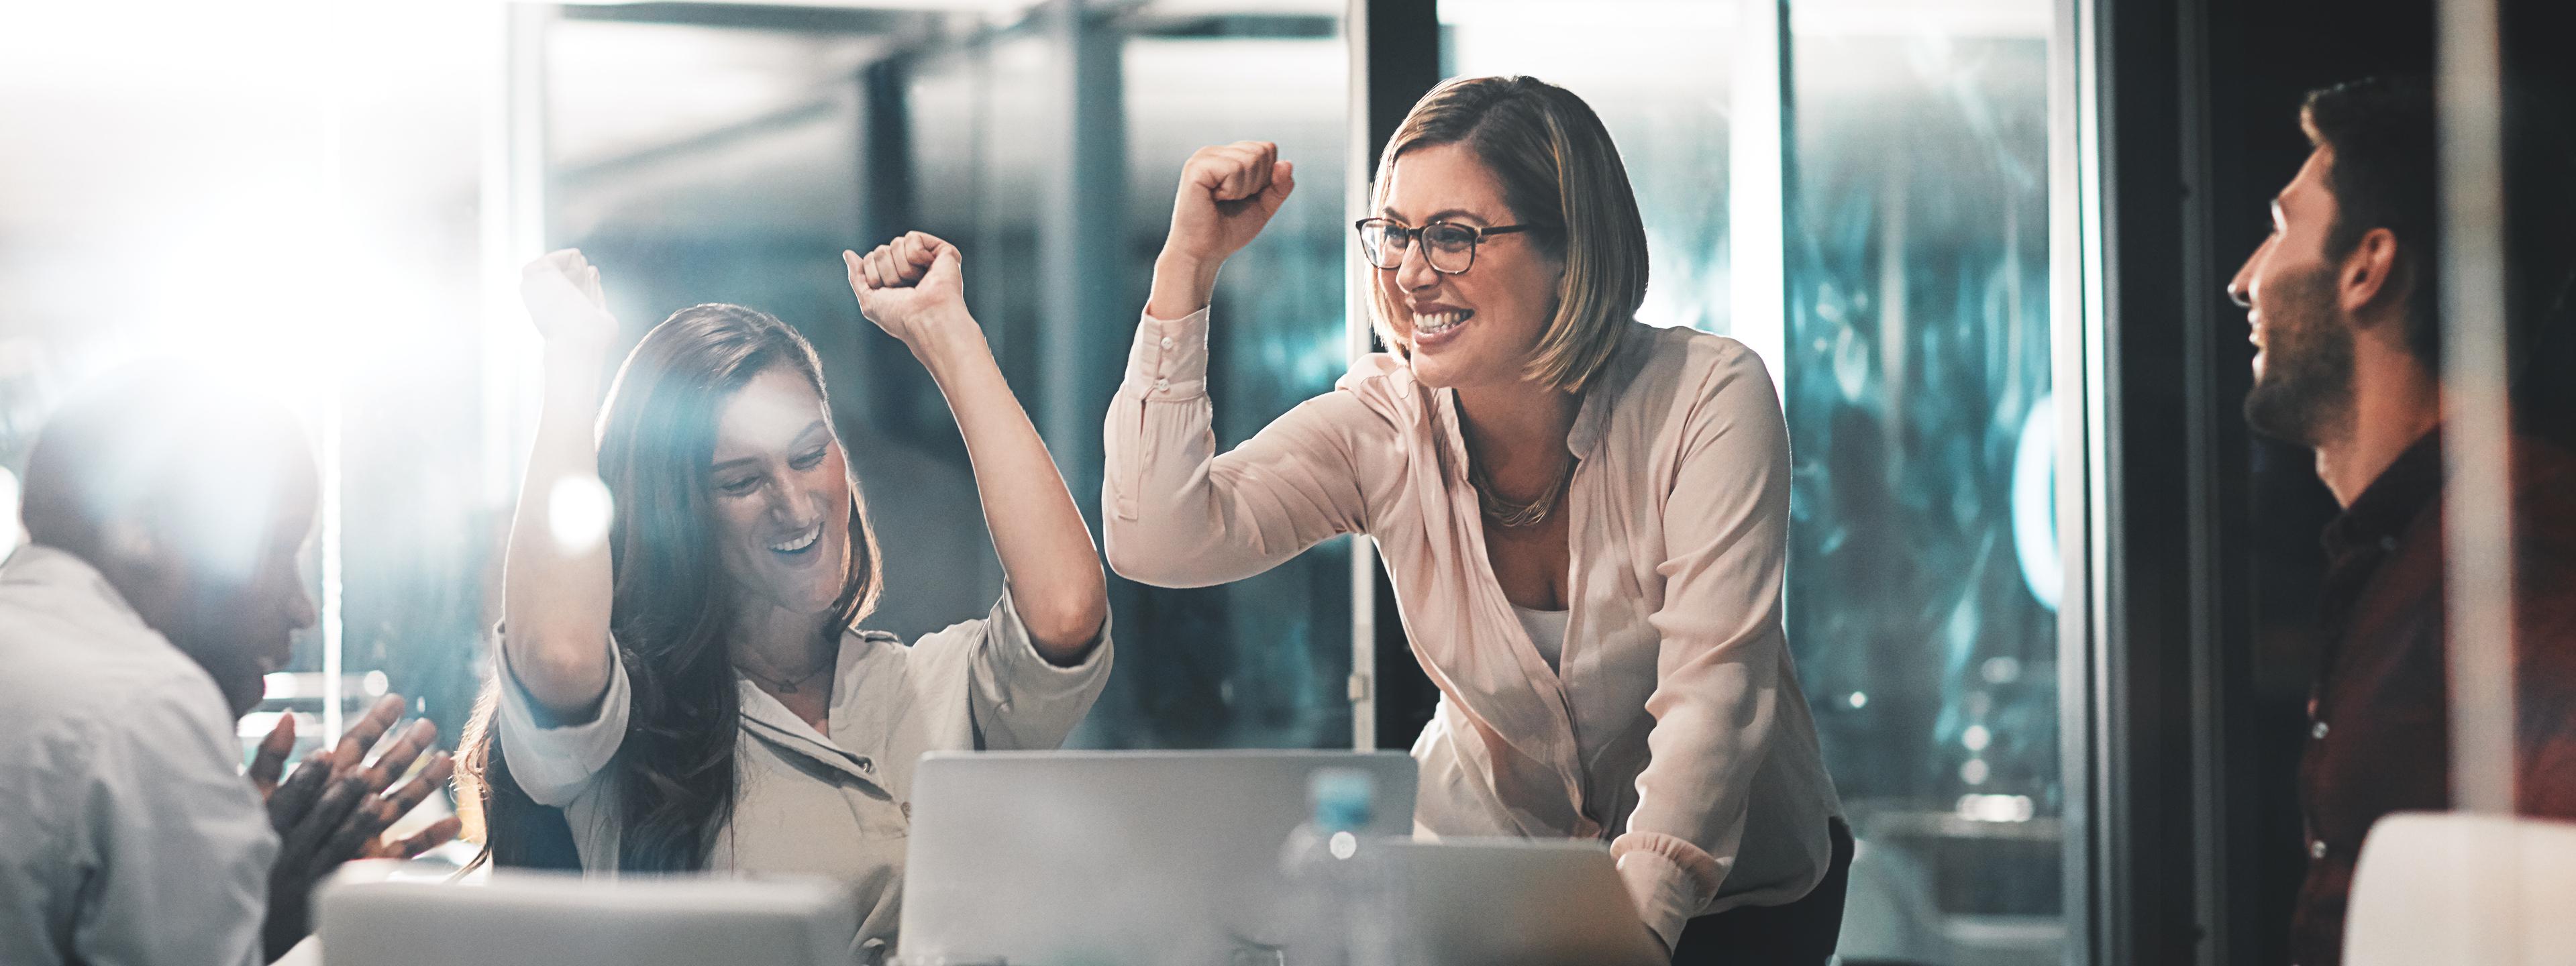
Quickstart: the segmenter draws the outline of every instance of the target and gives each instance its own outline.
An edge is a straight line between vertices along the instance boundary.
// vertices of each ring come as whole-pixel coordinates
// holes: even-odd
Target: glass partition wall
[[[1789,625],[1854,825],[1915,882],[1936,912],[1920,946],[1960,963],[2054,962],[2060,956],[2063,863],[2066,774],[2061,760],[2058,610],[2066,588],[2052,489],[2059,448],[2051,353],[2047,5],[1924,12],[1910,24],[1817,3],[1794,19],[1797,215],[1791,235],[1787,413],[1800,450]]]
[[[1571,5],[1498,0],[1441,0],[1445,66],[1451,75],[1526,73],[1570,88],[1593,104],[1618,140],[1647,223],[1652,279],[1642,320],[1727,334],[1763,352],[1780,384],[1795,455],[1787,627],[1804,689],[1861,847],[1841,952],[1846,962],[2005,964],[2058,962],[2070,955],[2062,898],[2075,849],[2066,848],[2067,777],[2061,757],[2058,607],[2068,591],[2053,494],[2060,456],[2052,364],[2051,245],[2051,204],[2051,4],[2044,0],[1956,0],[1895,6],[1838,0],[1693,4],[1648,0]]]
[[[2091,906],[2066,902],[2086,875],[2084,772],[2065,749],[2086,749],[2089,573],[2078,521],[2088,490],[2082,355],[2087,330],[2074,203],[2072,5],[2042,0],[1948,0],[1891,6],[1850,0],[1620,0],[1587,4],[1438,0],[1442,74],[1527,73],[1570,87],[1597,107],[1619,142],[1646,217],[1653,280],[1641,317],[1736,337],[1762,353],[1779,384],[1796,454],[1787,632],[1861,851],[1849,902],[1843,961],[1937,965],[2085,962]],[[1345,247],[1352,62],[1339,0],[1058,2],[988,14],[666,5],[549,8],[517,18],[545,98],[513,144],[539,158],[543,191],[526,194],[531,251],[576,244],[591,252],[631,338],[676,307],[735,300],[779,315],[811,336],[824,356],[840,425],[888,551],[887,606],[867,623],[908,637],[982,611],[1001,587],[961,443],[936,390],[904,349],[857,316],[835,255],[917,227],[961,245],[973,309],[1086,512],[1097,513],[1100,418],[1116,385],[1183,158],[1201,144],[1268,139],[1299,164],[1299,193],[1219,282],[1209,380],[1223,447],[1332,384],[1348,360]],[[1354,739],[1351,543],[1337,539],[1253,581],[1188,591],[1111,581],[1121,669],[1075,742],[1090,747],[1348,747]]]
[[[1296,162],[1297,189],[1258,240],[1228,262],[1212,302],[1209,381],[1220,449],[1242,442],[1297,403],[1328,391],[1346,368],[1343,209],[1347,53],[1330,12],[1230,26],[1155,19],[1149,4],[1122,41],[1128,145],[1126,229],[1131,240],[1120,273],[1133,287],[1103,335],[1123,354],[1167,227],[1181,163],[1200,146],[1244,140],[1276,141],[1282,158]],[[1354,721],[1346,685],[1351,672],[1350,538],[1336,538],[1276,569],[1237,583],[1191,591],[1126,586],[1152,639],[1125,653],[1142,658],[1122,686],[1135,696],[1122,710],[1160,746],[1350,747]]]
[[[962,248],[970,306],[1096,532],[1102,420],[1123,368],[1182,163],[1199,145],[1269,139],[1300,166],[1299,190],[1262,238],[1231,262],[1216,294],[1210,382],[1221,446],[1239,442],[1297,401],[1328,390],[1344,367],[1341,196],[1346,61],[1337,5],[1188,3],[1046,4],[1006,15],[856,14],[828,9],[788,18],[713,5],[645,10],[572,7],[538,25],[546,60],[544,248],[579,246],[591,255],[631,340],[676,308],[725,300],[772,312],[804,332],[824,356],[838,423],[885,550],[885,603],[862,624],[909,638],[983,613],[1003,587],[961,440],[937,388],[903,347],[858,316],[837,256],[917,228]],[[1219,587],[1173,591],[1111,578],[1120,670],[1072,743],[1092,747],[1348,747],[1353,737],[1346,687],[1351,665],[1348,540],[1336,540],[1262,576]]]

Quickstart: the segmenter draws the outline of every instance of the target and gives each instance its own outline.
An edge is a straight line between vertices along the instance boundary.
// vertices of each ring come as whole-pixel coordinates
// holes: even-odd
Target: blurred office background
[[[325,616],[242,730],[245,746],[281,713],[309,716],[308,741],[385,689],[407,694],[453,738],[488,667],[499,555],[533,407],[535,339],[515,301],[516,265],[552,247],[587,251],[630,338],[687,304],[734,301],[778,314],[813,339],[888,558],[886,604],[867,624],[909,637],[982,612],[1001,586],[956,429],[926,374],[855,310],[836,254],[919,228],[962,247],[972,308],[1087,513],[1097,513],[1101,432],[1185,156],[1204,143],[1272,139],[1299,170],[1298,194],[1220,279],[1210,368],[1221,446],[1329,387],[1367,337],[1351,325],[1350,201],[1395,113],[1440,76],[1524,72],[1570,87],[1601,111],[1630,166],[1653,253],[1645,322],[1725,333],[1761,350],[1780,385],[1796,453],[1787,633],[1862,848],[1846,926],[1845,961],[1934,964],[2262,960],[2298,861],[2287,795],[2322,494],[2291,455],[2231,423],[2245,362],[2216,289],[2258,236],[2263,203],[2303,154],[2290,113],[2303,89],[2375,71],[2429,69],[2428,3],[2379,19],[2327,23],[2324,5],[1961,0],[1048,0],[394,4],[390,3],[21,3],[0,14],[0,470],[16,471],[47,406],[85,378],[141,353],[177,353],[289,400],[311,419],[329,493],[309,568]],[[1248,582],[1189,591],[1111,581],[1121,669],[1074,743],[1100,748],[1408,746],[1431,706],[1366,545],[1342,539]],[[2161,488],[2191,469],[2237,474],[2212,492]],[[2277,30],[2326,36],[2285,60],[2267,53]],[[2145,269],[2104,262],[2104,239],[2129,241]],[[2186,576],[2189,560],[2255,560]],[[2221,150],[2252,160],[2192,168]]]

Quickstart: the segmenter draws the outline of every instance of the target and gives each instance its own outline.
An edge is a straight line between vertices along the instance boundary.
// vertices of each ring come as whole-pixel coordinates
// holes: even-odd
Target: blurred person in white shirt
[[[245,777],[234,721],[262,701],[265,675],[288,663],[292,636],[316,618],[297,561],[316,519],[317,469],[293,415],[172,369],[142,365],[113,375],[66,402],[42,431],[27,461],[21,510],[28,542],[0,563],[0,735],[0,889],[0,963],[31,964],[262,963],[282,955],[311,931],[305,903],[315,882],[349,858],[415,855],[454,836],[452,819],[397,842],[380,834],[449,777],[448,756],[434,753],[412,780],[388,791],[433,741],[435,728],[417,720],[370,761],[366,754],[401,715],[402,698],[389,694],[332,746],[280,781],[296,738],[291,714],[267,736]]]

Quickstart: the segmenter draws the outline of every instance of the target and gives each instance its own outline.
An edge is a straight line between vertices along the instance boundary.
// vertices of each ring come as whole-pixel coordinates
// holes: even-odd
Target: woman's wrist
[[[1208,260],[1167,250],[1156,259],[1154,276],[1146,311],[1152,317],[1169,320],[1184,317],[1209,306],[1222,259]]]
[[[544,345],[541,367],[546,402],[557,404],[572,404],[595,407],[599,399],[608,349],[605,344],[579,344],[550,340]]]
[[[956,317],[936,320],[924,325],[918,335],[907,343],[907,348],[944,388],[963,366],[994,363],[990,348],[978,322],[963,309],[956,309]]]

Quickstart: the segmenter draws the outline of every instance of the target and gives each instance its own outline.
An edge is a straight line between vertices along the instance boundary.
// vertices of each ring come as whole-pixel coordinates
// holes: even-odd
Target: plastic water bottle
[[[1288,910],[1290,941],[1282,956],[1285,966],[1396,966],[1399,959],[1394,904],[1398,900],[1384,843],[1368,834],[1373,804],[1373,782],[1366,772],[1348,769],[1318,769],[1308,782],[1309,821],[1292,831],[1282,848],[1282,872],[1291,890]]]

